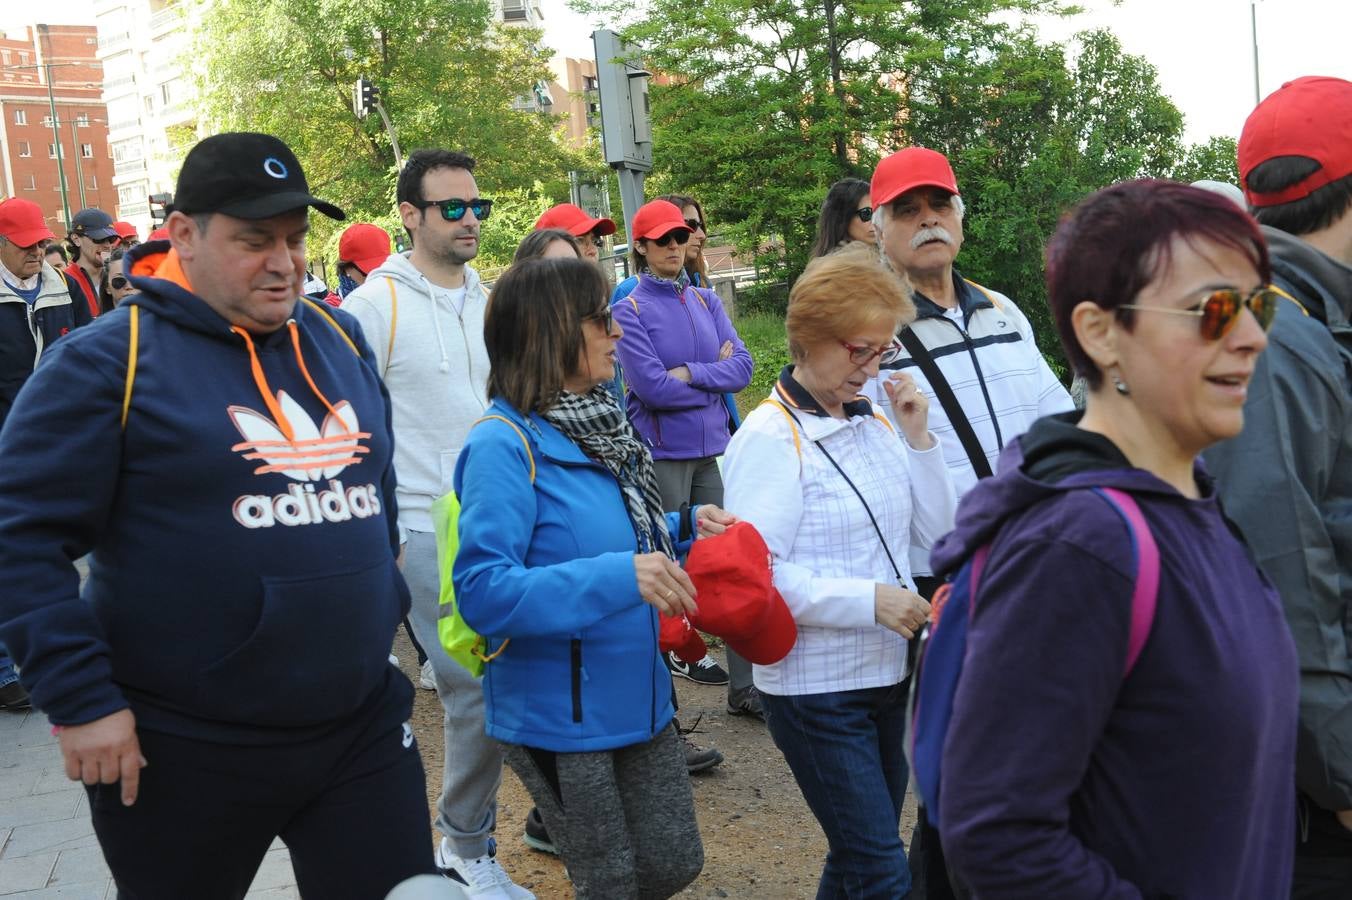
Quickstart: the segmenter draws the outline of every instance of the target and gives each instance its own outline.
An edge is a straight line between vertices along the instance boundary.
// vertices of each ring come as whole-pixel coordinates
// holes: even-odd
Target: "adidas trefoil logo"
[[[270,496],[262,494],[242,495],[233,504],[234,519],[246,528],[255,529],[276,525],[293,526],[347,521],[381,514],[380,494],[374,483],[347,488],[335,477],[371,451],[360,443],[372,435],[359,430],[356,412],[346,400],[337,404],[318,428],[302,407],[283,390],[277,393],[278,406],[294,433],[290,439],[274,421],[250,408],[231,405],[226,411],[245,440],[230,448],[248,460],[262,461],[252,474],[280,473],[299,483],[291,485],[285,493]],[[327,478],[327,489],[317,489],[315,483]]]

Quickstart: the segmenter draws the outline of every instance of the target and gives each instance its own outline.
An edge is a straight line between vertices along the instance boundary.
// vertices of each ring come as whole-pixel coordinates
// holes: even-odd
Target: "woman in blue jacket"
[[[664,515],[649,453],[607,391],[620,330],[613,324],[601,270],[582,259],[537,259],[515,265],[499,280],[490,297],[485,322],[491,405],[458,456],[454,485],[461,502],[460,543],[453,578],[463,617],[489,643],[484,685],[487,734],[508,745],[507,761],[526,785],[567,865],[578,898],[669,897],[694,879],[702,867],[703,853],[682,752],[673,727],[670,680],[658,650],[658,613],[678,614],[695,609],[694,587],[674,558],[697,531],[720,532],[731,518],[713,506]]]

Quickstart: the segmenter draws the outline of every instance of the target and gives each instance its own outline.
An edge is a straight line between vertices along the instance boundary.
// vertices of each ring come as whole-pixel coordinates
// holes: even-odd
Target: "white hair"
[[[881,247],[882,235],[886,218],[885,213],[890,203],[880,205],[874,208],[872,214],[872,223],[875,230],[875,236]],[[965,206],[960,194],[952,194],[951,201],[959,222],[963,221],[965,213]]]

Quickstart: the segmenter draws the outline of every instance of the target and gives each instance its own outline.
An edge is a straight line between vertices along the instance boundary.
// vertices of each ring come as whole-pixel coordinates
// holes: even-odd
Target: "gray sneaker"
[[[763,723],[765,722],[765,715],[758,690],[753,685],[745,688],[728,692],[727,710],[729,715],[753,718]]]

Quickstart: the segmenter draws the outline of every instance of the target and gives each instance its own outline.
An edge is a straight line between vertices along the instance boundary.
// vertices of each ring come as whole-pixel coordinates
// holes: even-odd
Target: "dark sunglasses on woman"
[[[608,335],[613,333],[613,314],[608,304],[605,309],[584,317],[582,321],[595,321],[601,324],[606,334]]]
[[[115,290],[121,290],[126,288],[129,283],[125,277],[119,276],[114,276],[109,280],[110,287]]]
[[[867,206],[856,209],[855,215],[861,223],[867,223],[871,222],[873,212],[873,208],[871,206]]]
[[[692,232],[698,230],[705,230],[704,222],[698,219],[684,219],[686,226],[690,228]]]
[[[674,230],[656,239],[651,239],[656,245],[663,248],[670,247],[673,241],[679,245],[685,245],[689,240],[691,233],[683,230]]]
[[[477,198],[470,200],[466,200],[458,198],[451,198],[443,200],[410,201],[417,209],[424,210],[430,207],[438,207],[444,220],[453,222],[460,221],[464,217],[466,210],[472,211],[478,221],[486,221],[490,216],[494,201],[486,198]]]
[[[1199,317],[1199,331],[1204,339],[1213,341],[1224,337],[1235,325],[1242,311],[1246,307],[1252,312],[1263,331],[1268,331],[1275,316],[1280,296],[1279,291],[1270,286],[1263,286],[1246,296],[1236,289],[1221,289],[1212,292],[1196,306],[1188,309],[1176,309],[1135,304],[1123,304],[1119,308]]]

